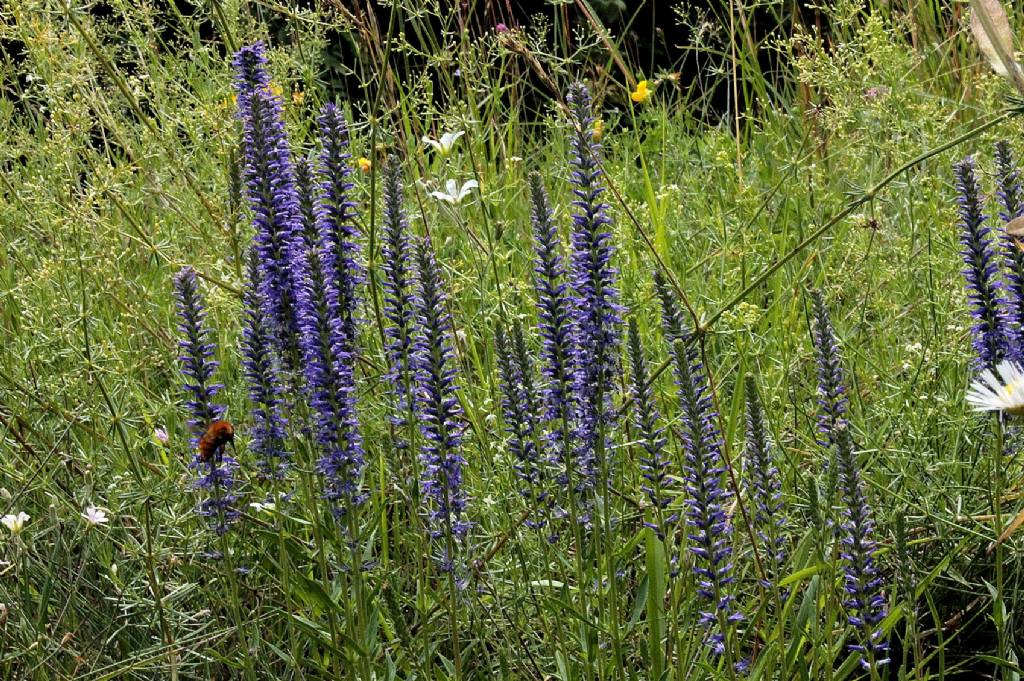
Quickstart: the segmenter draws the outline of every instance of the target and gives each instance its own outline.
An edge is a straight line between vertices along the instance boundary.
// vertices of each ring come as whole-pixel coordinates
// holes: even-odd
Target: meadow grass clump
[[[525,24],[488,6],[445,11],[398,1],[383,12],[215,3],[188,15],[144,3],[75,8],[42,0],[19,0],[0,16],[0,74],[2,231],[0,260],[0,654],[0,678],[600,679],[926,679],[980,673],[1011,679],[1018,658],[1019,542],[1013,521],[1022,479],[1015,462],[1020,320],[1019,173],[1010,143],[952,166],[955,159],[1023,131],[1004,83],[988,76],[953,18],[849,2],[822,9],[823,35],[793,14],[791,38],[761,35],[749,8],[740,8],[735,35],[694,34],[724,54],[691,70],[634,64],[629,34],[609,30],[603,8],[560,7]],[[1000,413],[986,422],[968,406]],[[765,49],[779,69],[762,71]]]

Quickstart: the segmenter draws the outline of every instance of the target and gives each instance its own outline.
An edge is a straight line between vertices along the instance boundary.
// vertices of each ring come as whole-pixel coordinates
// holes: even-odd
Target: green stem
[[[1004,609],[1004,590],[1005,586],[1004,561],[1004,543],[997,541],[995,549],[996,588],[996,596],[993,603],[994,619],[997,629],[997,656],[1000,661],[1007,660],[1007,634]],[[994,522],[994,537],[999,538],[1003,531],[1001,503],[1003,467],[1004,431],[1001,412],[996,417],[996,445],[993,451],[991,467],[992,485],[992,507]],[[992,677],[994,681],[1003,676],[1001,665],[996,665]]]
[[[220,534],[221,550],[227,570],[227,577],[230,586],[231,608],[242,651],[243,663],[246,678],[252,681],[256,678],[253,665],[254,651],[250,651],[246,630],[246,620],[242,615],[241,599],[234,557],[230,551],[228,543],[228,533]],[[223,508],[218,504],[219,522],[224,523]]]

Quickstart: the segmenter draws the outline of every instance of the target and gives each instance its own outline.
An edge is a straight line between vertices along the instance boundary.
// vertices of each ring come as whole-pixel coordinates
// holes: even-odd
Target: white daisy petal
[[[1024,411],[1024,368],[1005,360],[992,370],[986,368],[970,386],[964,398],[976,411],[998,411],[1017,412]]]

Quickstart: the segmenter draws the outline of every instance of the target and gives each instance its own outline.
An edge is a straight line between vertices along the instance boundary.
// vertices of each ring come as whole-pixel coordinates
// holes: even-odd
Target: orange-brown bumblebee
[[[198,444],[199,457],[202,462],[209,462],[214,456],[218,457],[222,455],[226,444],[230,442],[233,444],[234,434],[234,429],[230,422],[223,420],[217,420],[212,422],[201,438]]]

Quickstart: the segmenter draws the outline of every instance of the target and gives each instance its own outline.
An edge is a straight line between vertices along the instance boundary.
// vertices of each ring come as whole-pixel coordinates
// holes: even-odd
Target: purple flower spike
[[[830,317],[817,292],[812,292],[815,312],[812,327],[817,360],[817,385],[819,412],[817,417],[818,427],[818,444],[829,449],[835,445],[835,437],[841,425],[845,426],[848,409],[848,400],[846,396],[845,377]]]
[[[213,382],[213,375],[219,363],[213,359],[216,345],[212,342],[212,334],[206,325],[206,311],[199,292],[196,271],[191,267],[183,267],[174,278],[178,314],[180,318],[178,329],[183,338],[179,341],[181,370],[185,379],[184,386],[188,399],[186,405],[190,415],[188,423],[192,434],[191,444],[193,449],[209,425],[224,414],[224,406],[212,402],[215,396],[223,386]]]
[[[715,654],[727,654],[734,660],[739,656],[727,649],[736,622],[743,619],[743,614],[736,610],[732,587],[733,583],[730,540],[733,529],[723,507],[730,494],[722,486],[723,469],[721,459],[721,443],[715,422],[717,417],[708,390],[703,368],[696,358],[696,353],[687,349],[682,340],[676,340],[672,348],[681,409],[681,432],[686,461],[684,473],[688,495],[687,523],[691,528],[689,549],[694,555],[694,573],[697,578],[697,593],[709,608],[700,612],[699,622],[708,628],[707,642]]]
[[[974,159],[968,158],[954,165],[959,199],[959,213],[961,220],[961,233],[962,255],[966,266],[963,272],[966,282],[970,312],[975,321],[973,328],[975,350],[977,354],[976,364],[979,369],[994,368],[1008,353],[1005,308],[1006,302],[1002,296],[1000,283],[996,279],[998,269],[995,259],[995,246],[991,237],[991,229],[984,224],[988,217],[983,211],[981,190],[976,177]]]
[[[573,387],[573,355],[571,321],[571,305],[565,282],[565,271],[557,229],[541,176],[537,173],[530,173],[531,213],[535,248],[534,271],[534,285],[538,315],[538,329],[541,340],[541,370],[544,380],[542,398],[544,410],[543,419],[549,425],[545,435],[549,461],[560,469],[558,484],[568,485],[571,462],[564,456],[570,435],[567,429],[571,414],[571,394]]]
[[[320,202],[320,195],[319,188],[315,182],[310,160],[301,156],[296,160],[295,169],[297,205],[299,219],[298,228],[295,234],[297,249],[307,254],[312,250],[319,248],[320,233],[318,222],[318,206]]]
[[[844,587],[848,598],[844,602],[849,624],[858,630],[860,641],[848,647],[861,655],[861,664],[866,670],[888,663],[888,643],[880,626],[887,613],[886,604],[874,560],[877,543],[871,539],[874,527],[866,497],[864,493],[852,436],[845,414],[845,399],[841,399],[843,409],[837,419],[830,415],[832,431],[828,435],[826,445],[834,460],[829,470],[837,469],[839,490],[844,509],[844,520],[842,524],[842,558],[844,562]],[[842,381],[841,358],[827,309],[819,292],[812,290],[814,342],[819,370],[819,395],[843,395],[842,386],[821,384],[823,380]]]
[[[275,345],[289,369],[294,369],[298,358],[297,338],[298,321],[295,309],[295,284],[292,274],[292,242],[296,231],[300,228],[294,175],[288,142],[283,121],[281,99],[271,92],[264,44],[257,42],[238,51],[233,62],[237,95],[238,116],[243,124],[243,140],[244,176],[255,229],[254,242],[259,258],[265,314],[271,319],[275,334]]]
[[[1006,330],[1009,345],[1008,355],[1018,363],[1024,363],[1024,253],[1018,245],[1018,241],[1006,231],[1005,224],[1018,217],[1024,212],[1024,199],[1020,182],[1020,172],[1015,163],[1009,143],[1004,140],[996,143],[997,194],[1001,205],[1000,218],[1004,224],[999,230],[1006,282],[1007,312],[1006,321]]]
[[[754,521],[762,546],[762,560],[767,573],[763,584],[764,588],[772,588],[772,579],[778,577],[785,560],[785,537],[783,531],[785,518],[782,512],[779,472],[775,464],[775,449],[768,434],[761,402],[754,379],[747,375],[746,386],[747,426],[746,430],[745,465],[748,493],[754,507]],[[786,598],[788,590],[780,589],[782,599]]]
[[[342,301],[337,282],[347,272],[339,267],[335,241],[331,236],[319,205],[320,196],[304,168],[300,170],[300,202],[306,215],[314,206],[316,230],[310,227],[308,216],[304,221],[305,226],[292,251],[291,271],[296,282],[296,304],[300,327],[299,345],[308,396],[316,418],[315,435],[321,454],[317,468],[322,478],[325,498],[332,503],[334,513],[341,518],[366,499],[361,487],[365,459],[356,406],[354,369],[356,353],[351,333],[347,332],[343,322]]]
[[[615,415],[610,403],[618,370],[618,358],[622,320],[616,285],[617,270],[611,264],[613,251],[607,205],[600,200],[604,190],[600,157],[600,146],[594,138],[591,95],[583,83],[576,83],[568,90],[567,99],[570,112],[572,153],[570,161],[574,200],[573,215],[571,276],[574,354],[574,405],[577,434],[576,466],[581,488],[594,487],[598,469],[606,464],[596,459],[601,437],[615,429]],[[606,458],[610,447],[603,446]]]
[[[234,477],[238,467],[237,461],[226,453],[217,458],[204,463],[195,458],[190,466],[200,474],[193,483],[193,488],[206,491],[206,496],[198,505],[198,513],[207,519],[216,533],[222,535],[228,532],[230,525],[237,521],[241,512],[236,508],[237,497],[233,492],[235,481]]]
[[[421,434],[422,491],[428,507],[431,535],[438,543],[440,552],[439,563],[443,571],[452,572],[456,570],[454,551],[467,535],[471,524],[463,518],[467,501],[462,482],[462,468],[465,462],[461,453],[465,424],[464,414],[457,397],[456,370],[451,337],[452,323],[447,308],[441,275],[429,238],[424,238],[417,250],[418,272],[416,307],[418,332],[415,343],[416,397]]]
[[[413,343],[415,328],[415,310],[413,252],[410,242],[408,221],[403,203],[403,173],[401,163],[397,156],[390,156],[383,170],[382,268],[383,272],[382,286],[384,290],[384,312],[387,322],[384,332],[388,370],[387,375],[393,398],[391,419],[396,431],[395,446],[405,452],[410,446],[402,432],[408,425],[414,405],[415,370],[413,366]]]
[[[681,310],[677,295],[660,269],[656,269],[653,276],[656,292],[661,304],[662,312],[662,326],[664,335],[669,344],[673,343],[678,339],[688,342],[689,338],[686,321]]]
[[[672,529],[679,517],[675,514],[667,514],[665,510],[674,501],[674,496],[666,489],[668,472],[671,462],[665,449],[666,441],[663,427],[659,425],[660,417],[655,401],[647,363],[640,340],[639,332],[635,319],[630,319],[628,326],[628,345],[632,376],[632,392],[634,420],[639,440],[644,452],[640,457],[640,466],[647,484],[642,487],[652,507],[653,522],[644,522],[646,526],[652,529],[662,541],[672,533]]]
[[[527,501],[528,507],[534,510],[524,523],[530,528],[542,528],[546,522],[540,512],[548,496],[544,488],[544,473],[537,445],[537,417],[539,411],[534,379],[534,369],[521,327],[514,323],[510,339],[501,325],[496,328],[495,342],[502,397],[502,410],[506,428],[509,435],[508,446],[516,461],[515,468],[516,474],[523,483],[521,494]]]
[[[286,430],[286,421],[282,414],[282,385],[272,347],[273,335],[264,313],[265,308],[261,293],[263,289],[259,280],[260,271],[255,253],[250,253],[247,259],[248,283],[243,297],[244,319],[243,337],[241,345],[243,370],[248,383],[252,420],[250,450],[255,454],[262,474],[272,478],[282,479],[287,471],[290,455],[285,446]]]
[[[320,190],[319,228],[324,238],[329,240],[336,262],[333,269],[334,282],[330,282],[337,291],[343,332],[349,344],[354,347],[356,340],[356,310],[359,301],[357,291],[363,280],[363,273],[358,261],[359,252],[355,205],[351,198],[353,184],[348,178],[353,171],[348,162],[351,155],[346,151],[349,143],[347,125],[339,109],[334,104],[326,104],[318,119],[322,149],[319,160]]]
[[[213,458],[206,462],[201,461],[196,446],[209,425],[223,416],[224,407],[212,401],[222,386],[211,382],[218,363],[212,359],[215,347],[206,324],[206,312],[199,292],[195,269],[186,266],[175,277],[174,284],[180,321],[179,330],[184,338],[179,342],[181,371],[185,379],[184,386],[188,398],[187,407],[190,414],[189,425],[192,432],[191,445],[194,452],[189,466],[199,475],[192,487],[206,491],[207,496],[199,505],[199,514],[210,519],[217,534],[224,534],[240,514],[234,507],[237,497],[231,492],[234,485],[233,472],[238,467],[233,458],[225,455]]]

